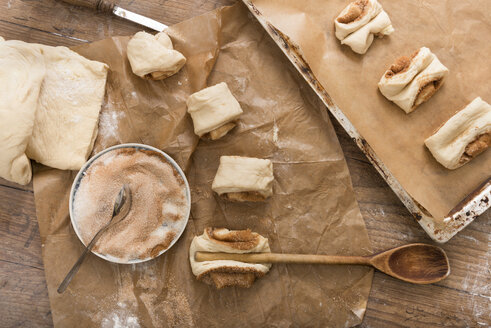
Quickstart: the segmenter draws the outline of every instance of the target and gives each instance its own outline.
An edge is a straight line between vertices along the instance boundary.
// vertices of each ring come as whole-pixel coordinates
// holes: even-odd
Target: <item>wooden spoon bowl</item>
[[[370,262],[374,267],[383,272],[396,278],[409,282],[420,284],[428,284],[437,282],[447,277],[450,273],[450,268],[448,259],[445,253],[440,247],[424,244],[409,244],[386,251],[372,256]]]

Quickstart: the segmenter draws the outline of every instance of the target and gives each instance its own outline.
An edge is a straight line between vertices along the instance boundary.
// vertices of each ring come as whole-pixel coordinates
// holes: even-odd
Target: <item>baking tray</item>
[[[304,58],[300,49],[288,36],[284,34],[266,19],[250,0],[242,0],[252,14],[280,48],[294,66],[320,98],[327,108],[354,141],[410,212],[431,238],[440,243],[445,243],[491,206],[491,178],[489,178],[454,207],[442,221],[444,223],[436,225],[434,221],[440,221],[441,217],[436,219],[412,197],[408,193],[391,173],[368,143],[337,105],[333,101],[327,92],[317,79]]]

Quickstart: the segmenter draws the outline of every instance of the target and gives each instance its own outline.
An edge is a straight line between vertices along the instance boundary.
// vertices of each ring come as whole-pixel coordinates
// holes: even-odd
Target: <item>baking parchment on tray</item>
[[[489,61],[491,26],[491,2],[485,0],[475,1],[450,0],[446,1],[381,1],[382,5],[390,17],[395,30],[390,36],[375,40],[365,55],[355,54],[349,47],[341,45],[334,35],[334,19],[350,1],[344,0],[311,0],[307,1],[285,0],[243,0],[253,14],[315,91],[330,111],[354,140],[429,235],[437,242],[445,242],[491,206],[491,151],[486,152],[457,170],[448,170],[436,162],[424,145],[424,140],[454,114],[477,96],[491,102],[491,66]],[[384,72],[399,56],[411,54],[422,46],[429,47],[451,72],[443,86],[430,100],[408,115],[378,92],[377,84]]]
[[[54,324],[58,327],[223,327],[345,327],[357,325],[362,321],[373,275],[371,268],[351,266],[276,265],[249,289],[232,288],[220,290],[197,281],[191,271],[188,258],[191,239],[208,226],[242,229],[250,228],[269,238],[272,250],[278,252],[367,255],[371,253],[369,239],[354,195],[348,170],[336,136],[321,102],[243,5],[219,10],[173,26],[169,31],[176,47],[189,61],[180,73],[161,82],[143,80],[132,74],[125,52],[128,37],[117,37],[73,48],[88,58],[105,62],[110,66],[106,97],[100,118],[99,133],[94,153],[118,143],[141,142],[163,149],[187,170],[192,192],[192,215],[184,234],[171,250],[151,262],[133,265],[120,265],[107,262],[95,256],[89,257],[64,294],[57,294],[56,288],[82,251],[82,246],[73,231],[68,215],[68,200],[70,187],[76,172],[63,171],[37,166],[34,178],[34,194],[43,248],[43,257]],[[265,203],[253,204],[228,203],[219,199],[210,188],[221,154],[266,157],[273,161],[275,175],[274,196]],[[197,140],[185,104],[188,94],[220,81],[226,81],[244,109],[237,128],[222,139],[214,142]]]

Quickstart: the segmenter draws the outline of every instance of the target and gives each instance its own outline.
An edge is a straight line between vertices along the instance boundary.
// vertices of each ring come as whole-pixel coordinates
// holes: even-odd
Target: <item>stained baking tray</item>
[[[432,239],[440,243],[445,243],[491,206],[491,178],[489,178],[459,203],[443,218],[435,218],[408,193],[384,164],[376,153],[343,112],[333,101],[328,93],[316,78],[302,54],[298,46],[286,35],[268,21],[250,0],[242,0],[252,14],[280,48],[294,66],[320,98],[327,108],[367,157],[405,206]],[[442,221],[443,224],[435,224],[436,221]]]

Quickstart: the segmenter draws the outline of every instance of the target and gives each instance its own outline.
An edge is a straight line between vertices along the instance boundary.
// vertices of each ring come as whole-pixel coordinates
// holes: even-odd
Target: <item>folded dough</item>
[[[146,79],[157,80],[161,80],[175,74],[184,66],[186,59],[180,52],[173,49],[172,42],[169,37],[164,31],[153,35],[142,31],[135,34],[128,43],[127,48],[127,56],[134,74]]]
[[[425,144],[438,162],[449,169],[455,169],[465,164],[491,146],[491,105],[477,97],[463,109],[458,112],[452,117],[442,126],[432,136],[425,140]]]
[[[428,48],[423,47],[410,57],[399,57],[396,61],[385,73],[377,85],[384,96],[395,103],[407,113],[414,111],[418,106],[429,99],[442,85],[449,71]]]
[[[220,160],[220,164],[212,184],[212,190],[230,200],[245,201],[261,201],[273,194],[273,190],[272,183],[274,179],[273,172],[273,166],[271,160],[246,157],[234,156],[221,156]]]
[[[256,264],[227,260],[221,260],[197,262],[195,258],[196,251],[209,252],[242,253],[259,253],[270,252],[268,239],[256,233],[249,230],[230,230],[222,228],[206,228],[202,235],[194,237],[190,247],[190,262],[193,273],[197,279],[211,285],[214,284],[217,288],[221,288],[229,286],[236,286],[249,288],[255,280],[255,279],[264,275],[269,271],[271,264]]]
[[[359,0],[349,4],[335,19],[335,35],[342,43],[350,46],[353,51],[359,54],[365,54],[372,43],[375,35],[382,37],[385,35],[389,35],[394,32],[389,16],[387,14],[376,0]]]
[[[382,11],[382,6],[375,0],[359,0],[350,3],[336,18],[335,23],[335,35],[339,40],[343,40],[347,36],[365,25],[375,17]]]
[[[229,130],[235,126],[234,122],[243,112],[238,102],[233,95],[225,82],[222,82],[212,86],[201,90],[188,97],[187,104],[188,109],[193,121],[195,134],[202,136],[210,132],[212,139],[218,139],[216,136],[220,137],[226,134]]]
[[[387,70],[378,85],[381,92],[386,98],[394,96],[401,92],[413,79],[416,75],[425,69],[433,60],[435,56],[428,48],[422,47],[410,57],[403,56],[398,58],[394,64]]]
[[[27,155],[38,162],[59,169],[79,170],[84,164],[92,149],[98,130],[98,118],[104,96],[108,65],[87,59],[65,47],[53,47],[31,44],[43,53],[46,66],[46,73],[41,87],[32,135],[27,148]]]
[[[30,162],[25,153],[27,145],[32,134],[38,97],[42,81],[45,74],[45,68],[44,59],[40,50],[32,47],[28,43],[12,40],[5,42],[2,37],[0,44],[0,161],[0,177],[24,185],[29,183],[32,175]]]

